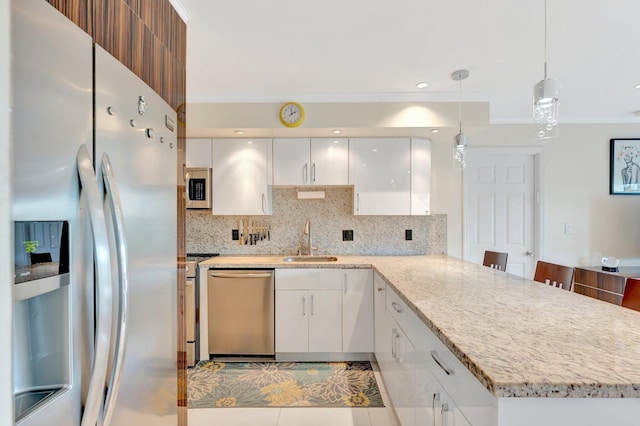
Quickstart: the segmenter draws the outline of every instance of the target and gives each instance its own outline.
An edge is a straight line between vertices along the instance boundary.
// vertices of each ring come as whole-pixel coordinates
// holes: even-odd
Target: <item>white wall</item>
[[[0,324],[0,371],[0,426],[8,426],[13,424],[13,394],[11,376],[11,324],[12,294],[11,279],[13,260],[11,247],[12,235],[10,216],[10,191],[11,161],[12,155],[10,137],[10,27],[9,19],[10,13],[10,0],[0,0],[0,260]]]
[[[559,139],[541,143],[532,139],[532,130],[530,125],[492,125],[488,127],[467,129],[471,146],[515,147],[530,146],[543,146],[543,226],[544,244],[542,255],[546,260],[571,265],[598,265],[601,255],[612,255],[622,259],[624,264],[637,264],[640,260],[640,196],[609,195],[609,139],[640,137],[640,122],[636,124],[561,124]],[[433,205],[436,212],[448,214],[448,253],[461,258],[462,249],[461,176],[451,169],[452,132],[442,132],[432,136],[434,161]],[[574,235],[564,235],[564,223],[573,223]]]

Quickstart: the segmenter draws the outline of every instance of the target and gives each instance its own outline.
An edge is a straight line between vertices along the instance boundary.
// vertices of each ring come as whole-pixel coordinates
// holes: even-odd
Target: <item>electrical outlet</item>
[[[353,231],[354,230],[343,230],[342,233],[342,237],[343,241],[353,241],[354,236]]]
[[[412,240],[412,230],[410,229],[406,230],[405,231],[405,240]]]
[[[239,239],[239,230],[237,229],[233,229],[232,232],[232,240],[234,241],[238,241]]]

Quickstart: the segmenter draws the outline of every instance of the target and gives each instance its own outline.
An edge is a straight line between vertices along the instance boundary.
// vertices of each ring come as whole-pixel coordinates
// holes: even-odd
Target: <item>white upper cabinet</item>
[[[188,138],[186,141],[186,167],[191,168],[212,168],[212,139],[194,139]]]
[[[288,138],[286,139],[274,139],[273,144],[273,161],[274,165],[273,180],[274,185],[348,185],[349,149],[349,140],[342,138],[311,139],[303,138]]]
[[[212,210],[214,215],[271,215],[271,186],[270,165],[272,146],[272,141],[268,139],[214,139],[212,146]]]
[[[411,138],[411,215],[427,215],[431,208],[430,202],[431,188],[431,141],[426,139],[421,139]]]
[[[354,215],[410,215],[411,211],[411,141],[407,138],[359,138],[350,140],[349,157],[349,184],[354,185]]]

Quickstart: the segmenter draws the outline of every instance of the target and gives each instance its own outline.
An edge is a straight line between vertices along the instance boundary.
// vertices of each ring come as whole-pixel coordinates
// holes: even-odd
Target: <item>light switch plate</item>
[[[574,232],[574,227],[572,223],[565,223],[564,226],[564,233],[567,235],[573,234]]]

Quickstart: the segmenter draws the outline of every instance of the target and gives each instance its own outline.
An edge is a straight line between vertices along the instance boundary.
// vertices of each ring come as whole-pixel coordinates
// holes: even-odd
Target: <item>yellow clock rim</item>
[[[282,105],[279,112],[279,118],[281,123],[285,126],[290,128],[294,128],[300,126],[303,122],[305,118],[305,111],[303,107],[299,103],[295,102],[287,102]],[[293,123],[288,122],[283,119],[282,114],[283,110],[289,105],[294,105],[296,106],[300,109],[301,113],[300,118],[297,122]]]

